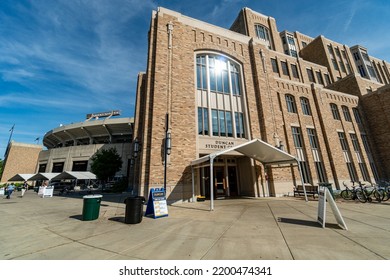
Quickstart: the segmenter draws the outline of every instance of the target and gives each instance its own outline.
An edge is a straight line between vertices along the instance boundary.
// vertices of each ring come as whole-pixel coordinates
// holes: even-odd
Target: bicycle
[[[340,195],[343,199],[348,200],[355,200],[357,199],[356,192],[357,191],[353,181],[351,181],[353,185],[352,184],[352,189],[347,186],[345,182],[343,182],[343,184],[345,188],[343,191],[341,191]]]
[[[376,186],[372,187],[367,187],[359,181],[359,187],[356,192],[357,199],[361,202],[364,203],[368,202],[372,202],[372,196],[374,196],[376,200],[376,201],[381,202],[384,195],[384,191],[380,189],[379,190]],[[371,190],[368,190],[368,188],[371,188]]]

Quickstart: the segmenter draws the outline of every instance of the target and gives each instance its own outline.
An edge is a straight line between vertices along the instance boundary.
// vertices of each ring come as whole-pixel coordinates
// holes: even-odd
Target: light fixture
[[[137,138],[136,137],[133,143],[133,157],[136,158],[138,157],[139,147],[139,142]]]
[[[171,133],[168,131],[166,134],[166,154],[169,155],[171,154]]]

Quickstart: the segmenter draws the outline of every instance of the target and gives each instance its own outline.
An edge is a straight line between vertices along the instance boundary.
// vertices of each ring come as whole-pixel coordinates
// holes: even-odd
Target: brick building
[[[342,181],[366,181],[373,182],[390,177],[390,172],[383,163],[388,162],[390,149],[382,132],[388,125],[387,118],[383,123],[375,122],[380,105],[389,104],[388,89],[390,65],[385,61],[367,56],[367,50],[360,46],[352,48],[320,36],[312,38],[298,32],[278,31],[275,19],[246,8],[242,9],[229,30],[194,19],[164,8],[160,8],[152,14],[149,37],[147,69],[145,73],[140,73],[138,79],[134,135],[137,145],[135,159],[135,185],[141,195],[147,195],[149,188],[162,186],[166,179],[167,195],[170,201],[185,201],[191,198],[193,180],[196,195],[209,195],[210,171],[207,165],[196,166],[192,179],[191,162],[213,152],[244,143],[252,139],[259,139],[283,150],[297,158],[304,182],[315,185],[322,182],[331,182],[334,188],[342,188]],[[213,183],[218,195],[278,196],[291,192],[294,184],[299,184],[301,176],[297,166],[266,167],[248,157],[232,152],[216,158],[213,170]],[[167,135],[171,143],[170,152],[165,158],[164,145]],[[358,64],[358,58],[365,59],[365,64]],[[372,114],[366,107],[374,108]]]
[[[37,167],[37,163],[39,155],[43,148],[44,147],[40,145],[20,143],[11,141],[7,147],[4,164],[4,168],[3,173],[1,178],[1,182],[4,183],[8,181],[12,177],[19,173],[24,174],[34,174]]]

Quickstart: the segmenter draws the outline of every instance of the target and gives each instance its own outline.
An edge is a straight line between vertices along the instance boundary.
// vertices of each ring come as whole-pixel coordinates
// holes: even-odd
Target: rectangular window
[[[359,112],[357,108],[352,108],[353,112],[356,122],[356,123],[360,124],[362,123],[361,120]]]
[[[308,128],[307,127],[307,131],[309,138],[310,145],[312,149],[317,149],[319,148],[317,136],[315,130],[316,129]]]
[[[207,108],[198,107],[198,134],[201,135],[209,135],[209,131],[208,126],[209,126],[208,121],[208,112]]]
[[[219,114],[219,128],[220,136],[226,136],[226,126],[225,115],[225,111],[220,110],[219,112],[218,110]]]
[[[241,91],[240,78],[239,71],[236,65],[234,65],[230,64],[231,71],[230,69],[231,75],[232,91],[233,95],[241,95]]]
[[[197,60],[197,88],[200,89],[207,89],[206,67],[206,61],[205,56],[198,56],[196,60]]]
[[[294,50],[290,49],[291,56],[296,57],[298,57],[298,54],[296,50]]]
[[[303,148],[302,140],[301,137],[300,128],[298,127],[292,127],[292,132],[294,144],[296,148]]]
[[[326,83],[326,85],[330,85],[331,83],[330,77],[329,74],[324,74]]]
[[[333,58],[334,56],[334,54],[332,46],[329,45],[327,46],[330,57]]]
[[[340,70],[339,69],[337,62],[335,59],[332,59],[333,66],[336,71]]]
[[[307,74],[310,82],[316,83],[315,82],[314,75],[312,70],[311,69],[307,69]]]
[[[279,73],[279,71],[277,61],[276,59],[271,58],[271,62],[272,68],[274,73]]]
[[[338,134],[341,146],[343,151],[349,151],[347,142],[345,138],[345,134],[342,132],[338,132]]]
[[[297,66],[295,64],[291,64],[291,68],[293,77],[299,79],[299,75]]]
[[[231,112],[227,111],[225,112],[226,114],[226,118],[227,132],[227,136],[229,137],[233,137],[233,125]]]
[[[243,113],[235,112],[236,131],[237,138],[245,138],[245,133],[244,122]]]
[[[342,61],[339,61],[339,64],[342,72],[345,73],[346,73],[346,70],[344,65]]]
[[[73,162],[72,171],[87,171],[88,164],[88,160],[84,161],[75,161]]]
[[[219,132],[218,115],[218,110],[213,109],[211,110],[212,114],[212,128],[213,136],[219,136]]]
[[[282,61],[281,64],[282,68],[282,72],[283,74],[288,76],[289,74],[288,66],[287,63]]]
[[[324,85],[324,82],[322,77],[321,72],[317,71],[316,70],[316,74],[318,83]]]
[[[59,173],[63,172],[64,164],[64,162],[56,162],[58,163],[53,163],[52,172],[53,173]]]
[[[39,164],[39,167],[38,172],[41,173],[46,172],[46,170],[47,164]]]

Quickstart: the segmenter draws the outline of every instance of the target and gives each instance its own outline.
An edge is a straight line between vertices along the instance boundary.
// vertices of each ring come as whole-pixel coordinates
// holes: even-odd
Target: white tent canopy
[[[36,174],[17,174],[15,175],[9,179],[7,180],[10,181],[29,181],[31,177],[35,175]]]
[[[96,179],[96,175],[88,171],[65,171],[52,178],[52,180],[72,179],[81,180],[94,180]]]
[[[33,181],[44,180],[49,180],[49,181],[53,179],[56,176],[60,174],[61,173],[46,173],[42,172],[44,173],[38,173],[31,177],[29,180]]]
[[[254,139],[250,141],[227,149],[215,152],[195,160],[191,161],[192,171],[192,183],[193,201],[195,200],[194,195],[194,173],[193,168],[194,166],[210,161],[210,210],[213,210],[214,207],[213,202],[213,162],[215,158],[226,153],[235,151],[248,157],[258,161],[267,166],[287,164],[294,164],[299,166],[298,161],[295,157],[265,142],[259,139]],[[304,187],[305,197],[307,201],[306,191]],[[303,181],[302,184],[304,186]]]

